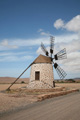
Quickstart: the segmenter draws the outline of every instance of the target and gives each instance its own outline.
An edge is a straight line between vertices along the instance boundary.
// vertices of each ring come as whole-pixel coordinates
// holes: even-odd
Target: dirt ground
[[[24,87],[26,87],[26,84],[17,84],[13,85],[12,89],[11,87],[12,91],[10,92],[5,92],[5,91],[9,86],[11,84],[0,84],[0,113],[2,113],[8,111],[13,110],[19,107],[23,107],[27,105],[28,104],[30,104],[37,101],[37,96],[39,93],[39,95],[42,93],[38,92],[34,91],[36,92],[29,92],[31,93],[27,92],[22,92],[20,89],[22,86],[24,91]],[[70,89],[75,88],[80,89],[80,83],[58,83],[57,82],[56,87],[65,87],[66,89]]]
[[[17,89],[19,89],[25,86],[26,88],[26,84],[16,84],[11,87],[11,90],[13,91],[9,92],[5,92],[5,91],[9,86],[11,84],[0,84],[0,113],[2,113],[8,111],[13,110],[21,106],[22,107],[23,107],[28,104],[30,104],[36,101],[37,101],[37,99],[36,95],[28,95],[24,93],[18,92],[13,92]]]
[[[56,86],[70,88],[75,88],[80,89],[80,83],[56,83]],[[28,85],[26,84],[14,84],[11,88],[11,89],[15,89],[23,87],[26,87]],[[9,87],[10,84],[0,84],[0,91],[5,90]]]
[[[80,89],[80,83],[56,83],[56,87],[57,86],[69,88],[73,88]]]
[[[26,87],[28,85],[26,84],[14,84],[11,88],[11,89],[15,89],[23,87]],[[0,84],[0,91],[6,90],[11,84]]]

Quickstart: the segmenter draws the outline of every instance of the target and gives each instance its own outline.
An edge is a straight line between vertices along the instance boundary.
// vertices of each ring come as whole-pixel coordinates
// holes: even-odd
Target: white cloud
[[[5,39],[0,42],[0,50],[5,50],[9,49],[7,50],[14,49],[25,46],[28,47],[30,47],[30,50],[32,46],[38,46],[39,45],[40,47],[42,40],[47,46],[49,43],[49,37],[41,37],[43,38],[29,39],[7,39],[5,42]]]
[[[78,16],[73,17],[71,20],[66,23],[63,23],[65,22],[61,19],[56,20],[54,23],[54,27],[57,29],[61,28],[65,29],[69,31],[75,32],[79,32],[80,30],[80,15],[76,15]]]
[[[40,28],[38,31],[38,32],[42,32],[44,30]]]
[[[58,51],[64,48],[68,49],[67,50],[67,53],[76,52],[74,51],[79,51],[80,49],[80,41],[78,40],[73,40],[67,43],[66,42],[56,43],[55,46]]]
[[[36,52],[38,55],[41,54],[45,55],[44,54],[44,53],[41,48],[42,47],[39,47]]]
[[[55,43],[61,43],[62,42],[69,43],[70,41],[79,39],[79,37],[77,33],[73,34],[69,34],[59,35],[55,36]]]
[[[38,32],[39,32],[41,36],[47,36],[48,37],[53,35],[48,32],[50,31],[45,32],[43,29],[39,29]]]
[[[45,36],[47,37],[43,37],[34,39],[5,39],[0,42],[0,50],[5,50],[3,51],[8,50],[19,48],[18,49],[20,48],[18,47],[23,47],[24,46],[29,47],[36,46],[40,46],[42,41],[44,44],[45,45],[49,45],[50,43],[50,37],[49,36]],[[79,34],[75,33],[76,34],[69,34],[61,35],[57,36],[59,35],[55,36],[55,42],[53,43],[59,43],[63,42],[67,43],[73,40],[79,39]]]
[[[45,54],[41,48],[42,47],[39,47],[36,52],[38,55],[41,54],[45,55]],[[50,54],[50,47],[48,47],[50,46],[46,47],[47,52],[48,50],[49,56]]]
[[[68,43],[69,44],[63,43],[59,45],[56,44],[56,47],[57,51],[65,47],[67,51],[67,59],[61,60],[57,62],[60,64],[61,64],[65,71],[69,73],[70,75],[70,72],[74,74],[76,74],[76,71],[79,75],[80,71],[80,49],[79,44],[80,46],[80,41],[78,40],[74,40]]]
[[[20,52],[8,52],[4,51],[6,52],[0,52],[0,62],[14,62],[21,61],[25,61],[33,59],[33,55],[28,52],[30,51],[24,52],[26,51]],[[26,56],[26,54],[27,54],[27,55]]]
[[[80,46],[79,48],[80,42],[78,35],[79,34],[64,34],[66,35],[61,35],[55,36],[54,47],[54,54],[61,50],[61,49],[66,48],[67,50],[67,52],[72,52],[76,50],[79,50]],[[49,37],[47,38],[43,41],[43,43],[48,51],[49,51],[50,39]],[[41,51],[41,47],[39,47],[37,51],[37,54],[44,54],[42,50]]]
[[[15,45],[11,45],[9,41],[7,40],[9,39],[5,39],[0,42],[0,47],[2,47],[2,49],[7,49],[5,48],[10,49],[15,49],[19,47]]]
[[[54,26],[57,30],[58,29],[64,26],[64,21],[61,19],[59,19],[55,21]]]
[[[8,46],[8,40],[5,40],[1,42],[1,45],[4,46]]]
[[[80,15],[78,15],[72,19],[67,23],[65,23],[67,24],[63,27],[70,31],[76,32],[80,31]]]
[[[41,32],[40,34],[44,36],[50,36],[52,35],[48,32]]]
[[[6,55],[8,56],[4,56],[0,58],[0,62],[12,62],[25,61],[33,59],[33,56],[27,55],[28,56],[24,55],[23,56],[11,55]]]
[[[1,52],[0,55],[0,57],[5,56],[9,56],[14,55],[12,56],[19,55],[25,55],[30,53],[28,52]]]

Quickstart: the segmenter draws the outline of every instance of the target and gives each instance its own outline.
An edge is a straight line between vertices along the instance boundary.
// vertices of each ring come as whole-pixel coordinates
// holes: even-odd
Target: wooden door
[[[35,73],[35,80],[40,80],[40,73],[41,72],[37,71]]]

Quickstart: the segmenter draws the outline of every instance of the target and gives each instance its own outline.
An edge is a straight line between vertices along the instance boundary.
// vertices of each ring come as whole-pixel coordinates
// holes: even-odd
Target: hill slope
[[[0,83],[11,83],[17,79],[13,77],[0,77]],[[21,83],[23,80],[25,83],[29,83],[29,78],[21,78],[15,83]]]

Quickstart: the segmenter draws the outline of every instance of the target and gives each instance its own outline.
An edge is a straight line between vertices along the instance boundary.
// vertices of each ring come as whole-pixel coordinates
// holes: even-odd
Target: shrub
[[[22,81],[21,81],[22,84],[26,82]]]
[[[75,80],[73,79],[68,79],[68,82],[75,82]]]

